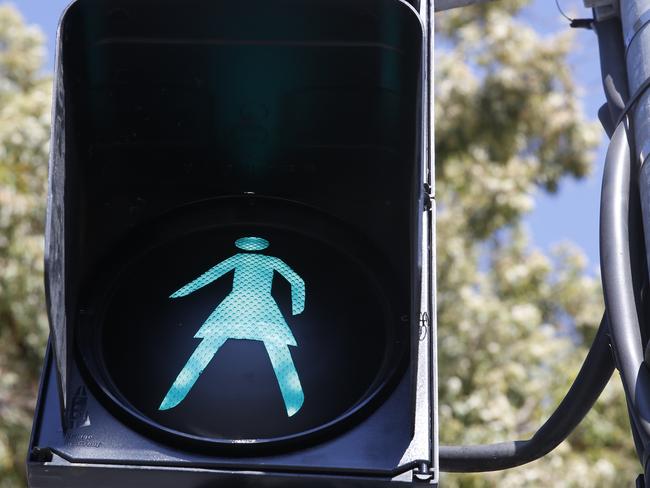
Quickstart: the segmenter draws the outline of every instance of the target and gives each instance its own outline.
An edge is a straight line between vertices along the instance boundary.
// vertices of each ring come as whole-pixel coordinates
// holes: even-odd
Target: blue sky
[[[599,262],[598,239],[600,190],[607,140],[603,132],[601,145],[597,153],[592,174],[587,178],[580,181],[569,179],[564,180],[557,195],[537,194],[535,211],[526,220],[530,231],[536,245],[548,250],[554,244],[564,241],[572,241],[582,248],[589,259],[591,270],[597,270]],[[596,36],[590,31],[580,29],[575,31],[574,50],[570,59],[576,82],[580,87],[585,114],[591,119],[596,120],[598,109],[604,102],[604,96],[601,84],[599,60]],[[535,27],[542,32],[553,32],[568,29],[568,21],[559,14],[555,6],[555,2],[550,0],[535,0],[531,8],[526,12],[526,16]],[[583,0],[560,0],[564,10],[572,17],[591,17],[590,10],[583,8]]]
[[[536,198],[536,208],[526,220],[527,225],[535,245],[547,250],[557,243],[571,240],[584,250],[589,259],[591,269],[595,270],[598,265],[598,218],[600,183],[605,149],[604,139],[595,162],[594,171],[590,177],[580,181],[566,180],[562,183],[559,193],[555,195],[538,194]],[[578,30],[575,39],[575,50],[570,59],[577,83],[581,86],[585,111],[589,118],[596,119],[598,109],[603,102],[604,98],[600,84],[597,45],[595,36],[592,32]],[[14,0],[13,3],[19,8],[30,23],[40,24],[48,39],[48,67],[52,68],[54,55],[53,46],[58,19],[70,0]],[[540,32],[547,33],[568,29],[568,22],[558,12],[553,1],[547,0],[535,0],[530,8],[526,11],[525,16]],[[582,0],[562,0],[561,4],[570,15],[586,17],[591,13],[582,7]]]

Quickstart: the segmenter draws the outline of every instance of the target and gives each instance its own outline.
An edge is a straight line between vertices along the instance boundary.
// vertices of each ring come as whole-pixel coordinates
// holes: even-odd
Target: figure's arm
[[[187,284],[172,294],[169,298],[177,298],[186,296],[203,287],[213,282],[236,267],[238,254],[223,261],[212,268],[191,282]]]
[[[285,263],[281,259],[276,259],[274,264],[275,269],[291,284],[292,306],[292,314],[295,315],[301,314],[304,309],[305,303],[305,284],[302,278],[297,274]]]

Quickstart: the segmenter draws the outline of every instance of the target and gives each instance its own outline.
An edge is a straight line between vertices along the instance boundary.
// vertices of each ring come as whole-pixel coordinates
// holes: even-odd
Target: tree
[[[549,257],[530,246],[521,219],[532,208],[535,191],[555,191],[563,177],[583,178],[591,169],[594,149],[600,137],[600,129],[582,113],[567,60],[571,44],[571,35],[556,35],[543,38],[516,16],[528,1],[508,0],[437,14],[436,91],[435,101],[438,228],[440,427],[442,444],[481,443],[528,438],[553,410],[572,382],[595,334],[603,309],[599,276],[589,276],[585,257],[571,245],[560,246]],[[553,453],[528,466],[501,473],[443,477],[444,486],[610,486],[633,481],[640,469],[630,434],[624,397],[617,374],[596,406],[575,433]]]
[[[14,488],[25,484],[24,466],[40,368],[47,338],[47,324],[43,282],[43,237],[51,95],[51,79],[42,73],[44,53],[44,38],[38,29],[26,25],[16,10],[8,5],[0,5],[0,487]]]
[[[437,15],[440,51],[436,55],[436,147],[437,165],[439,306],[441,402],[440,431],[444,443],[475,443],[527,437],[547,416],[569,386],[594,335],[603,308],[598,278],[587,275],[585,260],[576,249],[565,246],[549,257],[532,248],[521,225],[522,216],[531,209],[536,189],[554,192],[564,176],[583,177],[589,170],[599,130],[581,112],[565,57],[572,45],[567,35],[543,39],[515,17],[525,0],[503,0],[493,5],[483,5]],[[43,229],[50,116],[51,80],[42,73],[43,36],[25,23],[13,8],[0,5],[0,488],[24,485],[24,460],[47,330],[43,289]],[[634,455],[620,383],[616,377],[580,428],[556,452],[529,466],[499,474],[444,477],[445,486],[521,486],[535,483],[556,486],[608,486],[619,480],[631,481],[639,469]]]

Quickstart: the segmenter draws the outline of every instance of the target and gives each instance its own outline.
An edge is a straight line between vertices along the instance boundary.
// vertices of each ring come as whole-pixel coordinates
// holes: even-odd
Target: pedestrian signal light
[[[394,385],[397,376],[404,373],[409,327],[400,317],[408,313],[408,305],[397,312],[389,299],[396,296],[395,279],[378,256],[373,257],[367,243],[353,243],[350,234],[328,230],[332,243],[324,242],[318,232],[329,227],[323,222],[311,229],[303,225],[294,229],[261,223],[268,218],[295,220],[289,205],[249,196],[243,200],[255,203],[253,210],[238,209],[238,217],[251,221],[265,208],[261,222],[240,225],[214,209],[224,206],[247,206],[236,197],[230,202],[209,203],[183,210],[176,217],[166,217],[164,238],[157,237],[153,246],[146,237],[142,250],[129,238],[130,251],[118,251],[118,258],[128,256],[123,268],[112,262],[88,304],[94,312],[78,335],[81,359],[105,396],[138,421],[173,440],[199,440],[207,444],[259,444],[313,435],[331,429],[346,418],[358,416]],[[185,224],[189,216],[206,221],[206,227]],[[315,218],[310,209],[300,209],[305,217]],[[391,316],[401,325],[395,330]]]
[[[305,283],[288,265],[280,259],[260,254],[240,253],[223,261],[193,281],[172,294],[171,299],[186,296],[218,279],[230,271],[234,272],[233,289],[210,315],[194,337],[203,339],[181,371],[158,409],[165,410],[175,407],[182,401],[216,353],[229,339],[259,341],[264,344],[272,364],[289,417],[293,416],[303,406],[304,396],[300,381],[288,346],[297,346],[296,341],[271,293],[274,271],[278,273],[291,284],[292,315],[303,313],[305,300]],[[234,245],[245,251],[261,251],[269,246],[269,241],[256,237],[245,237],[237,240]]]
[[[59,34],[47,238],[47,289],[52,332],[28,466],[32,487],[131,486],[198,487],[220,482],[227,486],[377,486],[436,480],[431,323],[431,214],[427,145],[427,4],[394,0],[250,0],[76,0],[63,16]]]

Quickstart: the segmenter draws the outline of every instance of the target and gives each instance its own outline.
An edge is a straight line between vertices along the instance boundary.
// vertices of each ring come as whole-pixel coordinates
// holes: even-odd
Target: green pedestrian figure
[[[305,284],[301,277],[279,258],[256,253],[269,247],[269,241],[258,237],[244,237],[235,242],[236,247],[247,252],[234,255],[215,266],[171,295],[174,299],[186,296],[218,279],[234,269],[234,278],[232,291],[209,316],[194,337],[203,339],[179,374],[160,405],[159,410],[169,410],[182,402],[220,347],[229,339],[262,341],[266,348],[280,388],[288,416],[294,416],[303,405],[304,396],[300,380],[290,353],[289,346],[298,346],[295,339],[271,293],[274,271],[279,273],[291,284],[292,314],[297,315],[303,312],[305,303]]]

